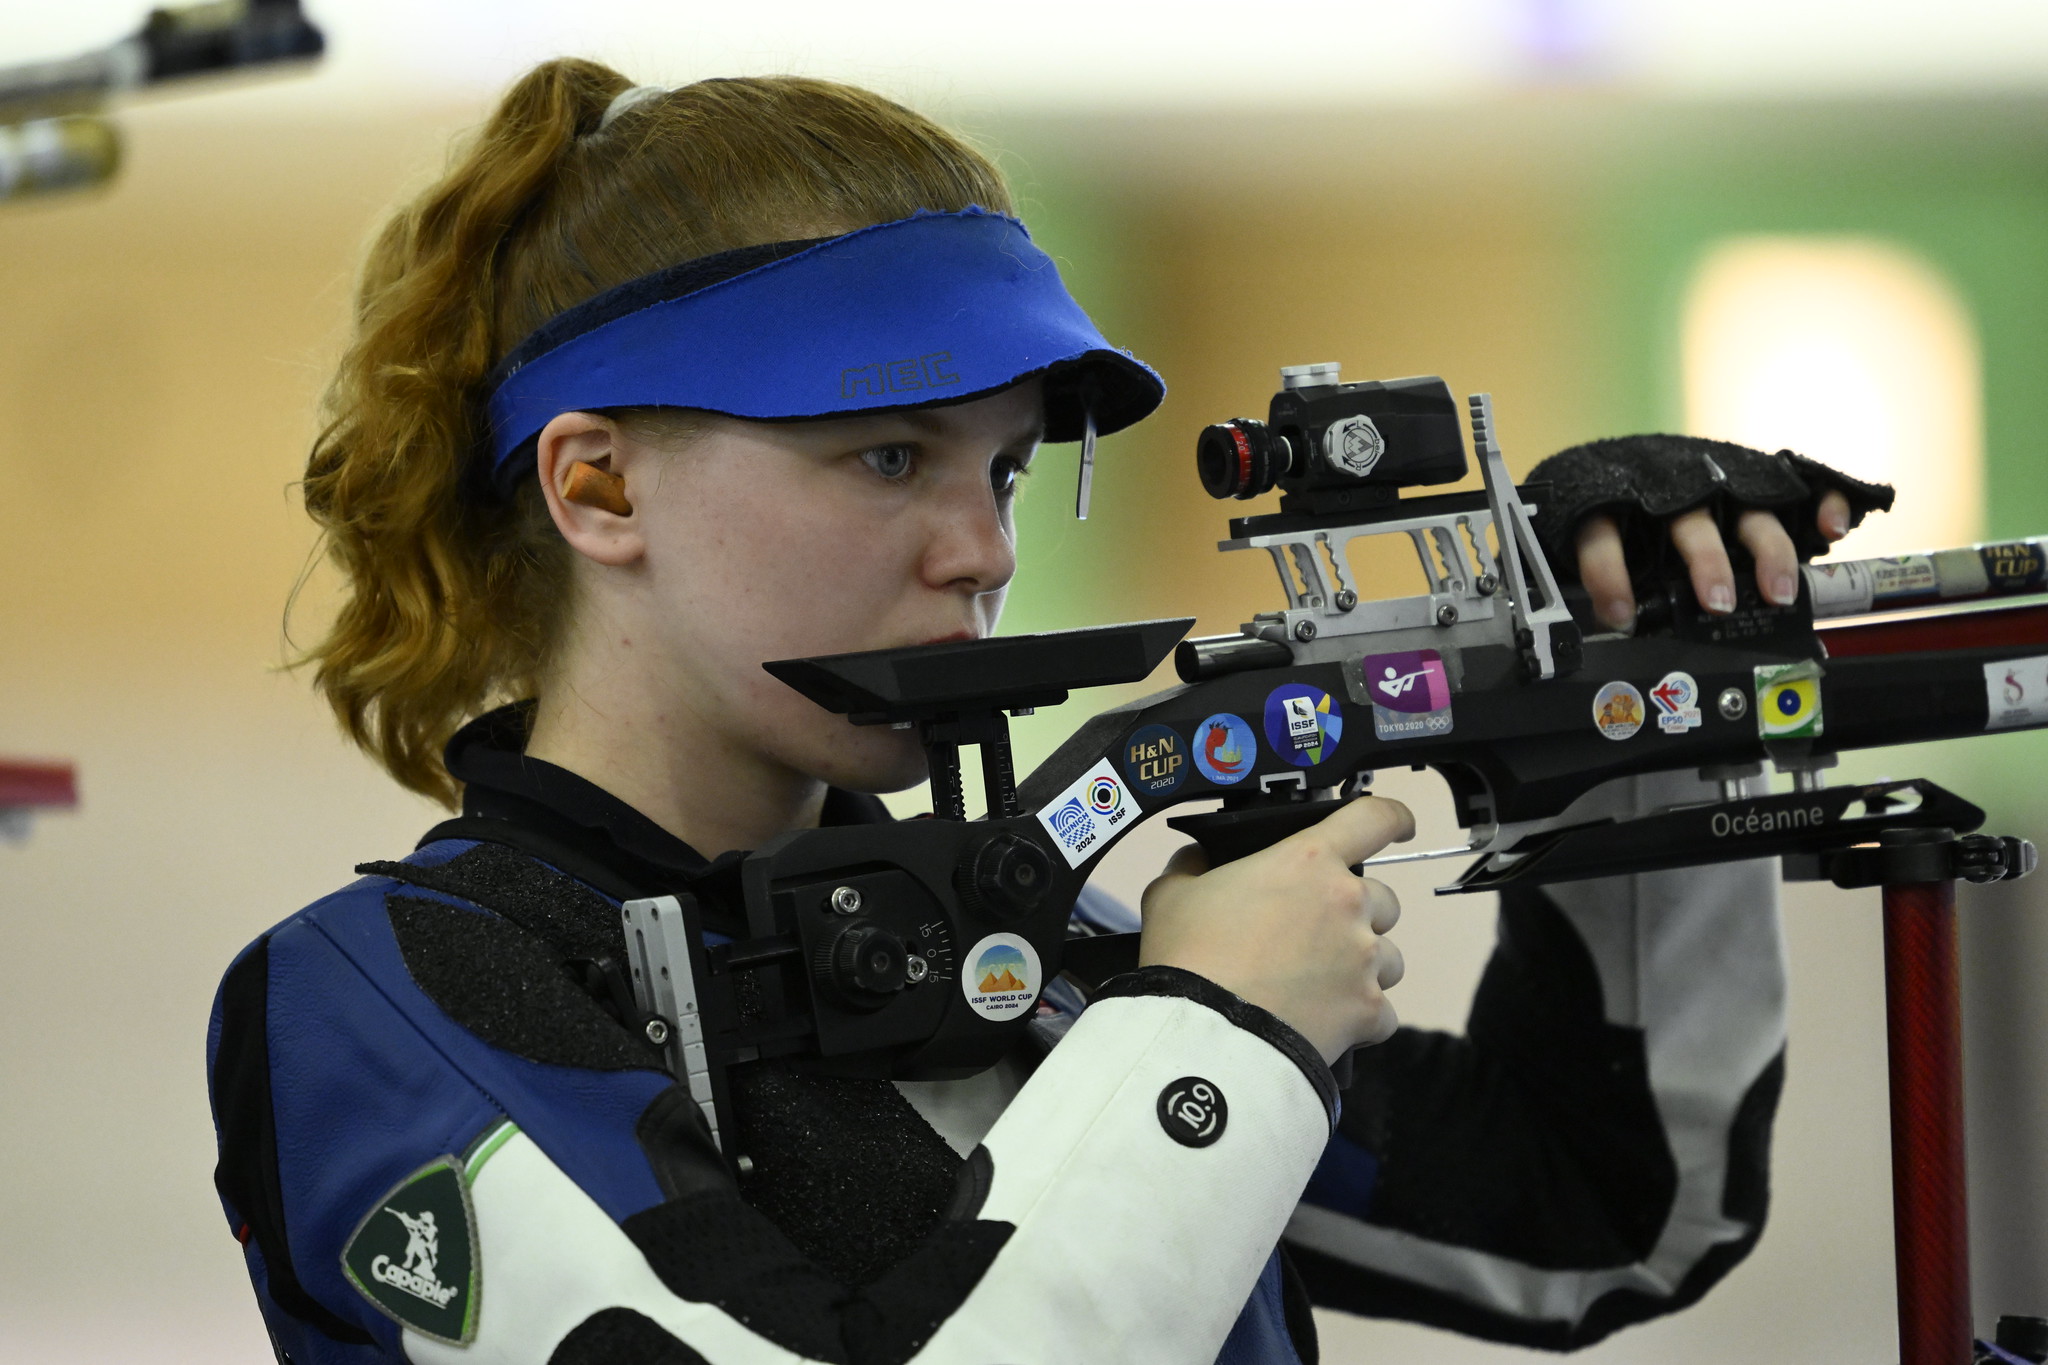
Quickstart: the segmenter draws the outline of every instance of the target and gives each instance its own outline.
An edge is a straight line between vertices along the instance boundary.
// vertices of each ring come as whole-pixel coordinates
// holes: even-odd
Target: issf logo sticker
[[[1011,1019],[1030,1009],[1036,1001],[1043,978],[1038,953],[1029,940],[1012,933],[995,933],[982,938],[966,953],[960,987],[969,1006],[981,1017],[993,1020]]]
[[[1608,739],[1619,741],[1631,738],[1641,729],[1646,719],[1643,694],[1632,684],[1619,679],[1603,685],[1595,695],[1592,706],[1593,719],[1597,729]]]
[[[1376,737],[1384,741],[1441,735],[1451,732],[1453,720],[1450,683],[1439,651],[1421,650],[1365,656],[1359,665],[1361,681],[1372,704]]]
[[[1193,758],[1196,768],[1205,778],[1219,785],[1234,785],[1249,776],[1256,764],[1257,741],[1249,725],[1233,713],[1218,713],[1205,719],[1196,727],[1193,745]]]
[[[1121,768],[1133,792],[1144,796],[1163,797],[1175,791],[1185,779],[1190,766],[1189,747],[1177,732],[1164,725],[1147,725],[1134,732],[1124,743]]]
[[[1788,739],[1817,737],[1823,733],[1823,701],[1821,691],[1821,666],[1812,660],[1786,664],[1756,666],[1754,670],[1757,721],[1760,737],[1767,739]]]
[[[1342,707],[1326,692],[1307,685],[1287,684],[1270,693],[1264,708],[1264,728],[1268,743],[1277,755],[1294,766],[1311,767],[1333,756],[1343,733]]]
[[[1656,706],[1659,730],[1666,734],[1681,734],[1702,724],[1702,717],[1698,702],[1698,685],[1689,673],[1673,670],[1649,691],[1649,699]]]
[[[1043,808],[1037,817],[1071,867],[1076,867],[1107,844],[1111,833],[1139,815],[1138,807],[1108,760],[1104,759]]]

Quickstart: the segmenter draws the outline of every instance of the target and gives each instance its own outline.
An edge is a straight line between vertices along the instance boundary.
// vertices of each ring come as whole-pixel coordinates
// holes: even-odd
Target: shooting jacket
[[[696,891],[710,932],[739,913],[736,853],[708,861],[591,783],[522,755],[523,716],[510,707],[469,726],[450,746],[450,769],[467,784],[464,818],[261,935],[226,972],[208,1039],[220,1158],[216,1181],[280,1361],[317,1365],[396,1361],[638,1365],[1153,1362],[1307,1365],[1317,1359],[1310,1303],[1562,1350],[1692,1303],[1753,1246],[1765,1217],[1767,1140],[1782,1072],[1785,975],[1769,865],[1732,865],[1506,895],[1498,943],[1463,1036],[1407,1029],[1363,1054],[1340,1100],[1328,1069],[1288,1026],[1190,973],[1154,968],[1117,980],[1092,1000],[1055,981],[1016,1054],[970,1080],[914,1083],[828,1078],[768,1061],[734,1069],[735,1140],[753,1169],[735,1183],[654,1052],[601,1007],[592,962],[621,959],[620,890]],[[1588,798],[1609,808],[1671,801],[1670,779],[1633,779]],[[1076,907],[1075,934],[1114,931],[1127,913],[1091,893]],[[874,799],[833,792],[828,824],[887,819]],[[484,837],[514,827],[545,859]]]

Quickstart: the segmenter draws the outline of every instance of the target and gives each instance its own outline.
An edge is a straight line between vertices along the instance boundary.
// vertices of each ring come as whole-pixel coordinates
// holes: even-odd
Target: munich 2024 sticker
[[[1326,691],[1302,684],[1285,684],[1270,693],[1264,707],[1264,727],[1267,740],[1276,755],[1296,766],[1311,767],[1334,755],[1343,731],[1342,707]]]
[[[1137,730],[1125,741],[1121,757],[1123,773],[1133,791],[1146,797],[1164,797],[1176,790],[1186,778],[1190,765],[1188,744],[1172,729],[1163,725],[1148,725]]]
[[[1076,867],[1106,844],[1112,832],[1139,815],[1138,803],[1130,796],[1108,759],[1103,759],[1040,811],[1038,818],[1072,868]]]
[[[1810,660],[1780,665],[1758,665],[1753,669],[1759,737],[1766,739],[1789,739],[1819,737],[1823,730],[1823,706],[1820,665]]]
[[[1372,704],[1376,737],[1383,741],[1437,736],[1451,732],[1453,721],[1450,684],[1439,652],[1432,649],[1365,656],[1359,670]]]
[[[1682,734],[1703,724],[1698,699],[1698,685],[1691,675],[1682,671],[1672,671],[1649,691],[1649,699],[1657,709],[1657,719],[1660,732],[1667,734]]]
[[[1250,775],[1256,765],[1257,741],[1249,725],[1233,713],[1218,713],[1208,717],[1196,727],[1193,743],[1193,760],[1198,771],[1210,781],[1219,785],[1234,785]]]
[[[1605,738],[1618,741],[1632,738],[1642,727],[1646,718],[1643,694],[1632,684],[1619,680],[1605,683],[1596,694],[1591,708],[1595,725]]]
[[[983,1017],[992,1020],[1011,1019],[1028,1010],[1035,1004],[1043,978],[1038,954],[1029,940],[1012,933],[995,933],[980,939],[965,956],[960,987],[970,1008]]]

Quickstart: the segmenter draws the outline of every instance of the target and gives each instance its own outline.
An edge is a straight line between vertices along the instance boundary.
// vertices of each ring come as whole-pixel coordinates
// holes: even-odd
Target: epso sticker
[[[1133,791],[1143,796],[1162,797],[1174,792],[1185,780],[1190,765],[1188,744],[1175,731],[1165,725],[1148,725],[1137,730],[1126,740],[1122,754],[1122,770]]]
[[[1196,727],[1193,743],[1193,757],[1196,768],[1205,778],[1218,785],[1232,785],[1241,781],[1252,772],[1256,761],[1256,739],[1249,725],[1235,714],[1221,713],[1209,716]]]
[[[2048,655],[1984,664],[1987,699],[1986,730],[2048,724]]]
[[[1077,867],[1106,843],[1111,832],[1138,816],[1138,807],[1107,759],[1103,760],[1041,810],[1038,817],[1071,867]]]
[[[1759,665],[1754,668],[1757,723],[1760,737],[1767,739],[1792,739],[1817,737],[1823,733],[1823,720],[1820,666],[1811,660],[1782,665]]]
[[[968,1005],[980,1016],[995,1021],[1013,1018],[1029,1010],[1036,1001],[1042,981],[1040,962],[1035,948],[1027,939],[1012,933],[996,933],[980,939],[966,955],[960,985]]]
[[[1869,570],[1861,560],[1839,563],[1818,563],[1807,566],[1804,573],[1810,591],[1814,615],[1823,618],[1868,612],[1873,602],[1873,587]]]
[[[1702,717],[1698,702],[1698,687],[1691,675],[1682,671],[1672,671],[1649,691],[1649,699],[1657,709],[1657,718],[1660,731],[1667,734],[1681,734],[1702,724]]]
[[[1453,719],[1449,681],[1439,652],[1434,649],[1365,656],[1360,665],[1360,676],[1372,703],[1376,738],[1383,740],[1398,740],[1442,735],[1451,732]]]
[[[1270,693],[1264,707],[1264,726],[1268,743],[1279,757],[1295,766],[1310,767],[1334,756],[1344,728],[1341,707],[1326,691],[1300,684],[1287,684]]]
[[[1608,739],[1618,741],[1631,739],[1641,728],[1646,717],[1643,694],[1633,685],[1625,681],[1615,680],[1603,685],[1595,695],[1592,706],[1592,715],[1597,729]]]

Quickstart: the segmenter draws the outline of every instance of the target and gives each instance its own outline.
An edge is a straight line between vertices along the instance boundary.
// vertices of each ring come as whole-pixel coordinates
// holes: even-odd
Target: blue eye
[[[915,453],[908,445],[885,445],[863,451],[860,457],[864,463],[882,477],[892,481],[902,479],[910,473],[915,462]]]

